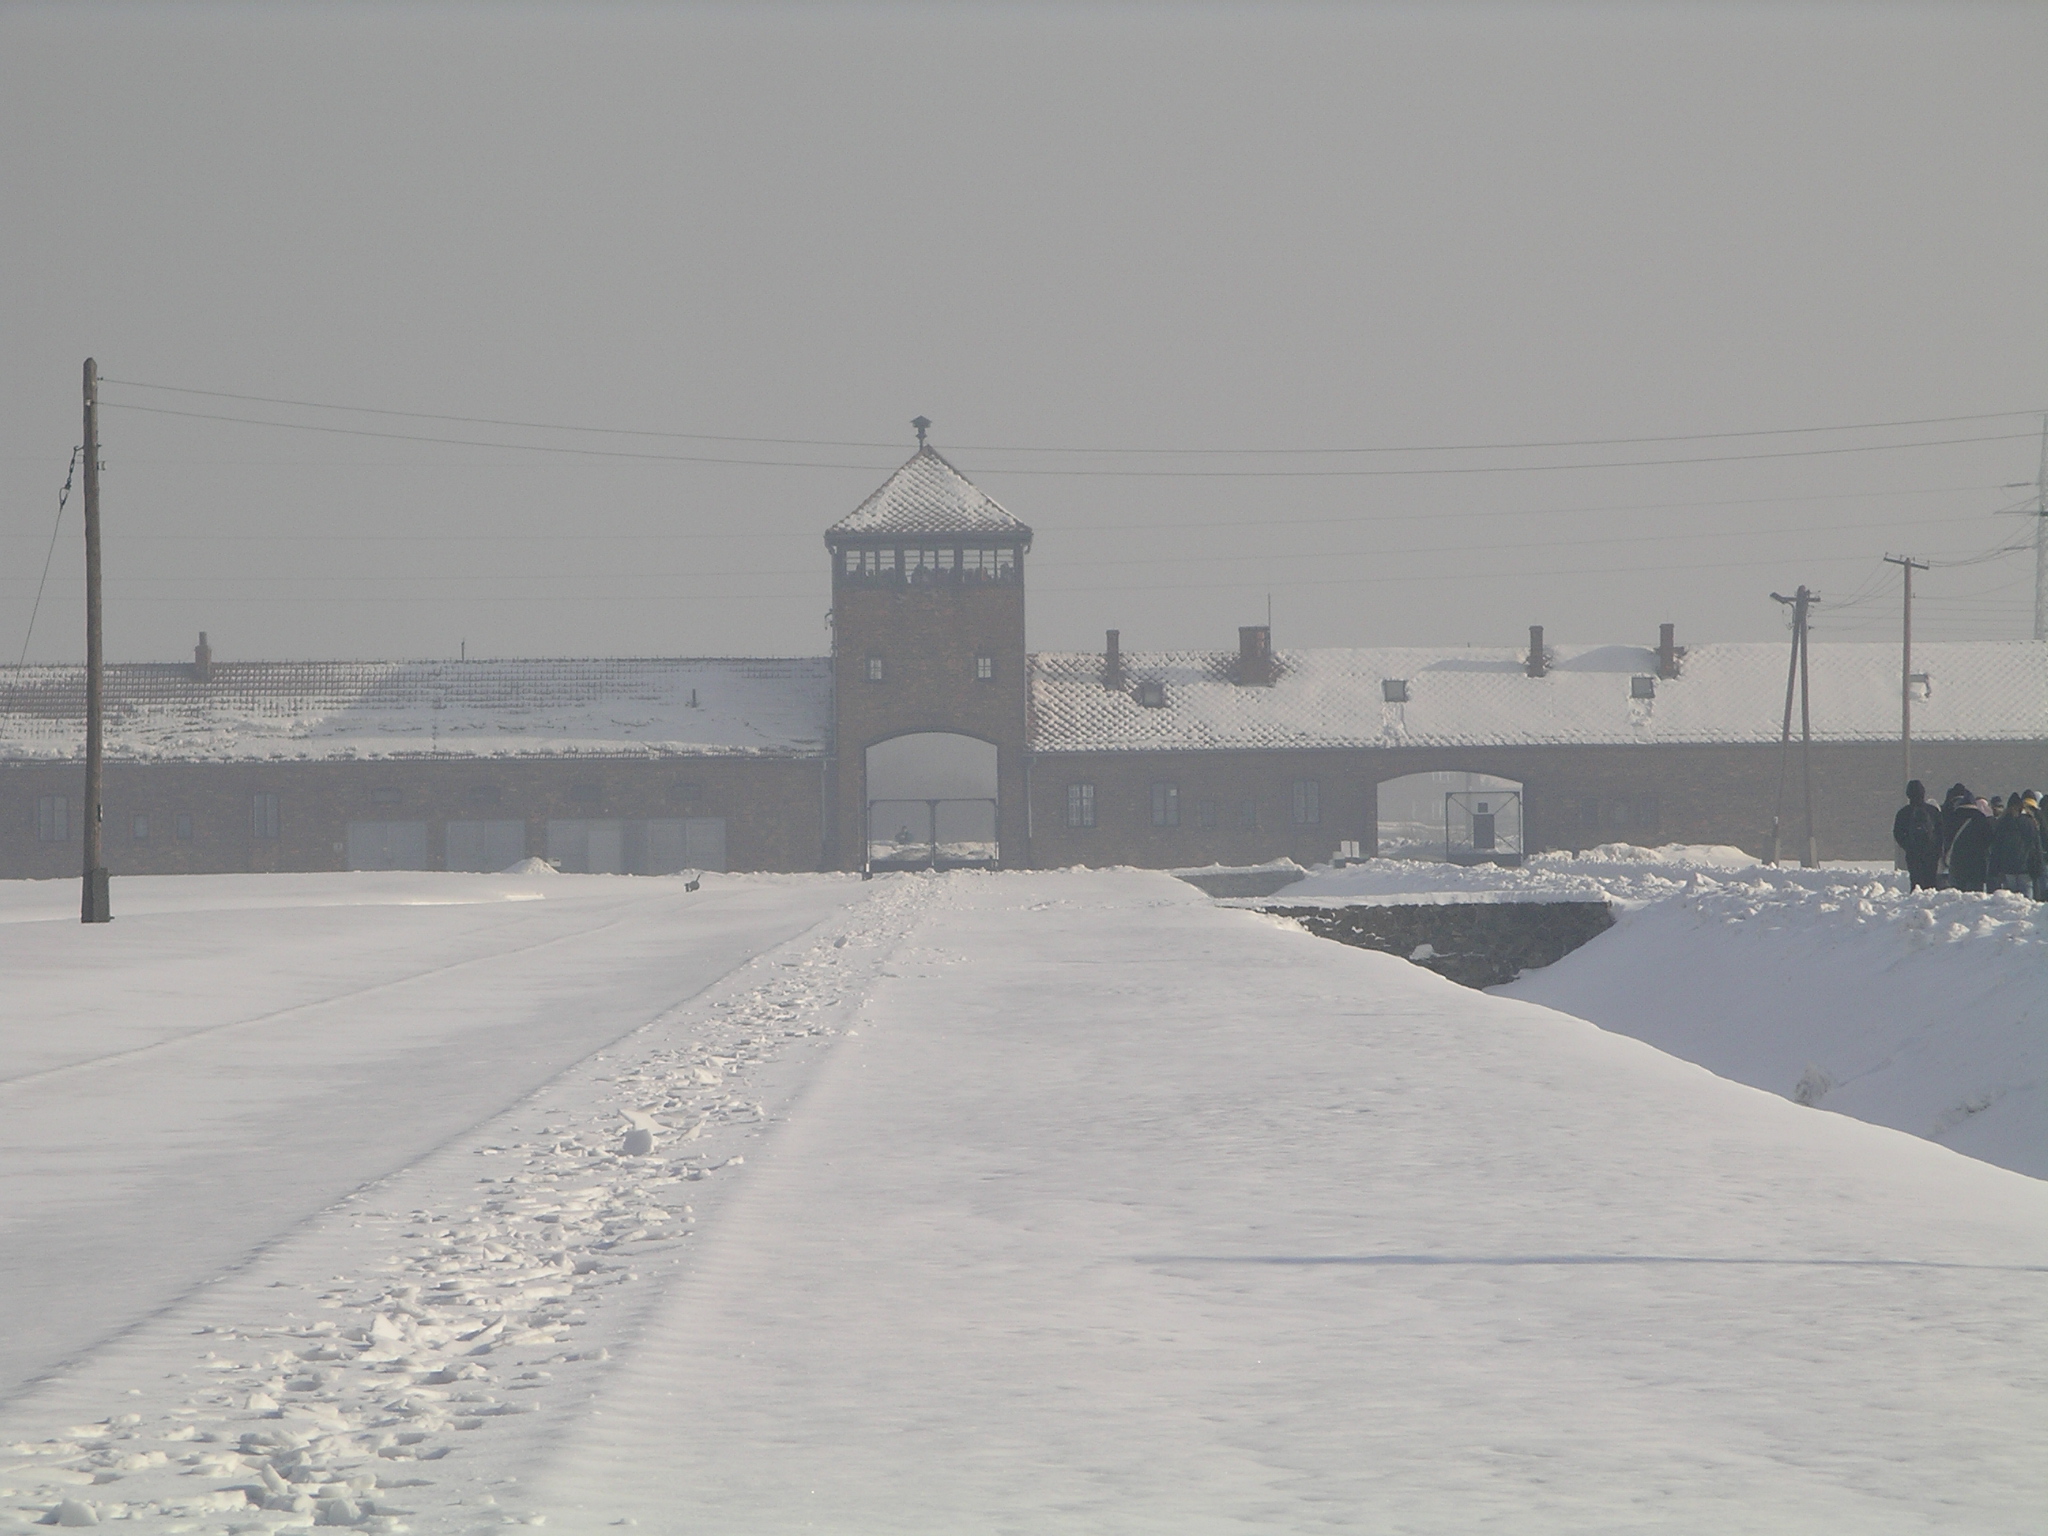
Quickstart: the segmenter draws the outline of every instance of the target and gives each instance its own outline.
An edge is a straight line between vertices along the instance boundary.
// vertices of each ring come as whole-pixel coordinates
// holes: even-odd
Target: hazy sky
[[[0,662],[19,655],[78,421],[79,364],[93,354],[109,378],[103,414],[109,655],[179,658],[203,627],[224,657],[818,653],[830,591],[820,534],[910,453],[919,412],[943,452],[1038,532],[1030,568],[1032,646],[1217,647],[1272,608],[1278,645],[1517,643],[1536,621],[1558,642],[1753,639],[1783,632],[1770,590],[1821,589],[1820,638],[1895,639],[1898,583],[1884,552],[1955,560],[2022,535],[2042,428],[2048,389],[2048,6],[1915,6],[234,6],[0,5]],[[2024,638],[2031,630],[2029,554],[1922,575],[1919,635]],[[82,655],[80,524],[73,496],[29,657]],[[302,408],[135,387],[139,383],[405,412],[698,436],[621,436]],[[1758,432],[1780,435],[1450,452],[1324,452]],[[347,428],[319,433],[139,411],[139,407]],[[1842,433],[1784,429],[1970,418]],[[1735,457],[1623,469],[1539,467]]]

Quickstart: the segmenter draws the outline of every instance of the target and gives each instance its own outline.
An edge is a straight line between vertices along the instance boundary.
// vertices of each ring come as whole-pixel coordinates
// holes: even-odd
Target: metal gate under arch
[[[873,799],[867,805],[867,870],[872,871],[931,869],[996,868],[1000,858],[996,799],[976,797],[916,799]]]

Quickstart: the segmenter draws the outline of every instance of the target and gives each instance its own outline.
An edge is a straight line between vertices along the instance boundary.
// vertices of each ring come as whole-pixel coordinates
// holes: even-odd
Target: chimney
[[[1656,676],[1663,679],[1676,679],[1680,674],[1680,662],[1686,653],[1686,648],[1675,645],[1675,626],[1670,623],[1660,625],[1660,638],[1657,650]]]
[[[1269,625],[1239,627],[1240,649],[1236,681],[1242,686],[1271,686],[1275,679],[1275,668],[1272,654]]]
[[[1120,630],[1110,628],[1106,633],[1106,644],[1104,656],[1103,687],[1121,691],[1125,682],[1120,650]]]
[[[194,679],[202,683],[210,681],[212,652],[206,632],[201,632],[195,650],[192,670]]]
[[[1527,674],[1533,678],[1540,678],[1546,675],[1549,668],[1549,657],[1544,646],[1544,631],[1542,625],[1531,625],[1529,631],[1529,650],[1526,663]]]

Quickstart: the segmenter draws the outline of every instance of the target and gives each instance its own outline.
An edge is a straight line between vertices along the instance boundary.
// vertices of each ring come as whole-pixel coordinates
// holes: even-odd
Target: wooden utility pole
[[[1925,570],[1928,566],[1909,557],[1885,557],[1885,562],[1901,566],[1904,579],[1904,599],[1902,633],[1901,729],[1903,781],[1909,783],[1912,779],[1911,711],[1913,676],[1911,665],[1911,631],[1913,574],[1916,569]]]
[[[87,647],[86,670],[86,778],[83,824],[83,877],[81,921],[88,924],[110,922],[108,871],[102,861],[103,801],[103,652],[101,594],[101,549],[99,487],[99,443],[97,431],[97,373],[95,360],[86,359],[83,372],[84,426],[84,466],[83,499],[85,532]]]
[[[1806,850],[1800,864],[1806,868],[1818,868],[1817,843],[1814,825],[1810,752],[1811,740],[1809,677],[1807,658],[1808,614],[1810,605],[1818,600],[1818,595],[1801,584],[1792,598],[1772,592],[1773,600],[1794,606],[1792,644],[1781,745],[1781,764],[1777,808],[1774,812],[1770,863],[1777,864],[1780,851],[1780,829],[1786,760],[1789,748],[1793,696],[1796,684],[1800,705],[1802,737],[1802,774],[1805,806]]]
[[[1801,862],[1803,868],[1819,868],[1814,820],[1811,763],[1810,682],[1810,628],[1807,617],[1811,595],[1803,585],[1797,592],[1798,605],[1796,614],[1800,663],[1800,692],[1802,739],[1802,772],[1805,808],[1806,850]]]

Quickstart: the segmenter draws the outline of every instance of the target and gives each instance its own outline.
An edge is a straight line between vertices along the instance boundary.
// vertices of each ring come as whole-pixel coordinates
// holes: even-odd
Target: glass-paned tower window
[[[1091,782],[1071,783],[1067,788],[1066,825],[1075,828],[1091,828],[1095,826],[1095,787]]]

